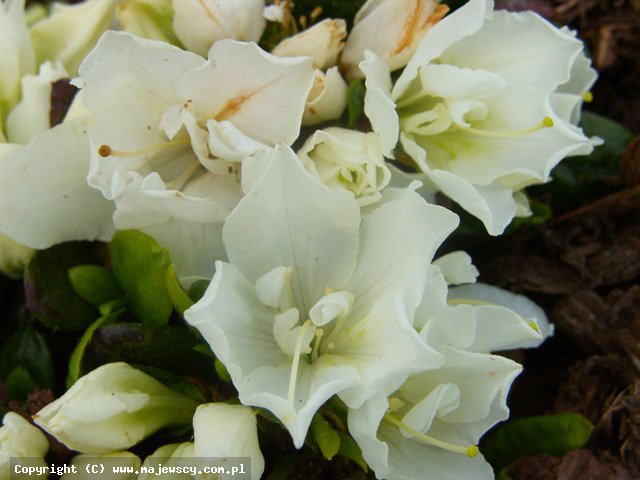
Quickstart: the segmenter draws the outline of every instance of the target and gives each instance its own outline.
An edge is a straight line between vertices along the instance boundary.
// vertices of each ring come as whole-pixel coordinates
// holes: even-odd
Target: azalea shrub
[[[0,11],[0,265],[7,277],[24,278],[26,311],[12,314],[4,325],[0,372],[6,413],[0,431],[0,478],[7,478],[16,459],[43,467],[51,463],[85,466],[97,458],[132,467],[130,478],[150,478],[140,467],[208,458],[246,458],[249,464],[243,478],[287,479],[304,470],[309,478],[490,479],[504,466],[491,455],[501,445],[481,437],[509,416],[507,394],[523,367],[503,351],[537,347],[555,332],[542,309],[526,297],[480,282],[472,258],[449,241],[473,220],[487,238],[538,220],[539,204],[530,200],[526,188],[551,182],[552,170],[567,157],[588,155],[604,141],[580,127],[581,109],[597,76],[581,40],[567,27],[557,27],[533,12],[496,11],[492,0],[470,0],[456,10],[435,0],[372,0],[352,3],[247,0],[89,0],[71,5],[2,0]],[[549,432],[570,432],[560,451],[582,447],[592,427],[580,416],[544,423]]]

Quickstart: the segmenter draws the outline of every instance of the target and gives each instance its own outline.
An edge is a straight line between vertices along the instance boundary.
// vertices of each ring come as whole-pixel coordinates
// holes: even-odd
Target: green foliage
[[[340,444],[339,455],[345,458],[354,462],[366,473],[368,470],[368,466],[363,457],[361,451],[359,447],[353,438],[349,435],[343,432],[338,432],[340,439]]]
[[[544,453],[560,457],[573,450],[583,447],[588,440],[593,429],[593,425],[581,415],[573,413],[560,413],[560,414],[530,417],[510,421],[499,426],[493,430],[482,439],[480,446],[481,452],[497,471],[509,464],[520,456]]]
[[[231,378],[228,371],[224,365],[219,359],[215,358],[214,363],[216,373],[220,379],[226,383],[231,383]]]
[[[319,414],[315,414],[311,423],[311,431],[312,435],[324,457],[328,460],[331,460],[340,450],[341,441],[339,433],[331,427],[331,425]]]
[[[202,279],[194,282],[189,289],[188,295],[193,302],[197,302],[199,300],[203,297],[205,292],[208,287],[210,282],[207,280]]]
[[[10,337],[0,355],[0,376],[10,397],[17,400],[25,400],[27,394],[31,392],[36,388],[46,388],[53,389],[55,380],[51,356],[47,345],[41,334],[31,325],[27,325],[19,330]]]
[[[211,357],[195,349],[199,341],[188,329],[164,325],[159,326],[146,324],[128,323],[119,323],[102,326],[96,329],[86,349],[86,356],[88,361],[93,367],[110,362],[122,361],[132,364],[157,368],[185,375],[196,375],[204,379],[213,381],[215,377]]]
[[[96,317],[96,309],[80,297],[71,285],[68,274],[69,269],[78,265],[97,264],[100,260],[96,252],[96,245],[86,242],[68,242],[43,250],[37,251],[28,264],[25,274],[25,290],[27,305],[35,317],[48,327],[59,330],[68,331],[82,330],[92,323]]]
[[[69,388],[83,375],[82,366],[82,362],[86,348],[92,338],[95,331],[99,328],[116,322],[121,314],[125,310],[119,310],[112,312],[107,312],[92,324],[84,333],[70,356],[68,372],[66,380],[66,387]]]
[[[184,290],[180,284],[176,275],[173,265],[171,265],[167,268],[166,275],[166,283],[167,291],[173,305],[181,316],[188,308],[194,304],[194,302]]]
[[[85,301],[97,307],[111,300],[118,299],[124,295],[111,271],[99,265],[79,265],[68,270],[68,275],[70,283],[77,294]]]
[[[168,271],[171,266],[169,251],[161,247],[153,238],[139,231],[128,230],[116,232],[112,240],[110,250],[113,273],[119,284],[125,290],[127,307],[139,321],[145,324],[160,325],[167,323],[174,307],[167,283]]]

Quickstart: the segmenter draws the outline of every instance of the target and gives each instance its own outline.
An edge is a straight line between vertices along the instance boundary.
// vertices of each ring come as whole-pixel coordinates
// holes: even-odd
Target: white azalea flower
[[[424,478],[424,472],[429,472],[429,478],[447,480],[453,478],[493,479],[492,469],[478,453],[477,443],[484,432],[496,423],[509,417],[506,399],[511,383],[521,371],[521,366],[510,360],[487,352],[516,346],[523,341],[539,344],[543,339],[536,321],[546,321],[543,311],[538,319],[526,318],[502,306],[447,295],[447,281],[436,264],[429,267],[427,285],[422,302],[416,313],[416,325],[426,343],[441,354],[445,361],[440,368],[414,374],[389,397],[379,393],[359,408],[350,410],[348,418],[349,430],[361,448],[364,458],[376,473],[377,478],[416,480]],[[449,276],[474,279],[476,272],[463,252],[455,252],[440,260]]]
[[[364,206],[378,201],[381,197],[381,190],[389,184],[391,173],[387,167],[376,135],[372,133],[364,133],[352,130],[333,127],[316,131],[299,150],[298,155],[307,169],[329,187],[349,191],[354,194],[360,206]]]
[[[197,405],[194,401],[169,389],[152,377],[124,363],[112,363],[101,366],[82,377],[62,396],[39,411],[34,417],[36,423],[70,449],[84,453],[103,454],[126,449],[164,427],[188,423]]]
[[[224,39],[258,42],[264,30],[266,23],[263,13],[265,6],[264,0],[173,0],[173,8],[174,12],[173,27],[176,34],[185,47],[189,50],[204,56],[216,41]]]
[[[48,464],[43,460],[49,448],[49,442],[43,433],[36,427],[15,412],[9,412],[3,417],[2,424],[0,428],[0,480],[7,480],[14,478],[29,478],[26,474],[18,475],[10,471],[11,464],[11,460],[17,461],[22,465],[26,467],[44,467]]]
[[[81,66],[80,76],[83,83],[82,100],[85,107],[98,118],[90,132],[92,151],[88,183],[116,202],[115,225],[118,229],[135,228],[149,233],[170,250],[179,275],[211,276],[214,258],[224,258],[220,235],[221,223],[241,197],[238,162],[257,151],[269,149],[278,142],[291,143],[297,138],[305,102],[313,77],[310,60],[277,58],[262,51],[255,45],[226,40],[217,42],[211,49],[209,60],[160,42],[140,39],[124,33],[108,32]]]
[[[582,96],[567,92],[588,87],[594,78],[582,60],[583,44],[565,30],[560,30],[533,13],[492,12],[493,2],[489,0],[472,0],[427,32],[408,65],[392,88],[387,66],[371,52],[360,66],[367,76],[365,110],[381,140],[385,154],[391,156],[398,140],[430,182],[472,214],[482,220],[490,234],[500,234],[516,214],[515,192],[527,186],[548,181],[551,169],[566,156],[590,153],[593,144],[572,122]],[[581,77],[574,84],[571,73]]]
[[[359,78],[363,76],[358,66],[363,59],[366,50],[372,51],[388,65],[391,71],[402,68],[408,63],[426,32],[434,25],[445,16],[449,9],[446,5],[440,5],[437,0],[368,0],[359,10],[354,20],[354,25],[350,33],[340,61],[347,73],[348,78]]]
[[[302,447],[312,416],[324,402],[337,393],[349,407],[356,408],[379,391],[391,393],[416,369],[437,368],[441,363],[441,356],[420,340],[412,326],[412,314],[419,301],[427,266],[439,244],[457,225],[457,217],[446,210],[427,204],[414,192],[408,190],[388,191],[387,201],[362,219],[357,202],[351,194],[327,188],[307,173],[288,147],[277,147],[266,170],[227,220],[224,229],[224,239],[231,264],[217,262],[215,275],[204,297],[184,313],[187,321],[199,330],[228,370],[244,404],[267,408],[277,416],[290,431],[296,447]]]

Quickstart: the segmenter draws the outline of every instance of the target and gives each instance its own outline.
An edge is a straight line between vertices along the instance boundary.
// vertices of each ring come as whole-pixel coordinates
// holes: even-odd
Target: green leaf
[[[71,286],[80,297],[87,302],[97,307],[109,301],[122,297],[123,293],[111,271],[99,265],[79,265],[68,270],[68,275]]]
[[[0,355],[0,375],[14,399],[24,399],[26,394],[32,391],[34,387],[53,389],[55,384],[54,370],[49,349],[42,336],[32,325],[27,325],[16,332],[7,342]],[[9,388],[10,381],[15,391]]]
[[[531,212],[531,215],[527,217],[515,217],[507,228],[505,233],[512,233],[519,229],[525,225],[538,225],[543,223],[551,218],[553,214],[552,210],[549,205],[533,199],[529,199]]]
[[[110,247],[112,268],[116,279],[126,293],[127,307],[140,322],[146,324],[161,325],[167,323],[172,312],[174,306],[167,287],[167,272],[171,265],[169,252],[163,248],[151,237],[139,231],[129,230],[115,232]]]
[[[364,112],[364,100],[366,89],[363,81],[359,79],[350,82],[347,92],[348,127],[353,128]]]
[[[542,453],[560,457],[573,450],[581,448],[585,445],[589,438],[593,429],[593,425],[581,415],[573,413],[559,413],[561,414],[530,417],[515,420],[502,424],[487,434],[481,441],[480,449],[487,460],[491,463],[495,470],[499,470],[521,456]]]
[[[224,365],[219,359],[215,358],[214,362],[215,368],[215,370],[219,378],[226,383],[231,383],[231,378],[228,372],[228,371]]]
[[[368,466],[363,457],[360,448],[351,436],[343,432],[337,431],[340,438],[340,442],[339,455],[356,463],[365,473],[368,472]]]
[[[118,361],[158,368],[184,375],[196,375],[208,381],[215,381],[214,365],[209,356],[194,349],[200,340],[187,329],[164,325],[159,326],[131,323],[119,323],[102,326],[95,331],[86,349],[87,363],[95,367],[107,363]]]
[[[629,143],[634,137],[631,131],[622,125],[614,121],[591,112],[583,112],[580,125],[586,135],[590,137],[595,136],[602,138],[605,144],[595,147],[593,153],[589,156],[590,162],[608,162],[617,163]]]
[[[194,303],[201,299],[206,291],[210,283],[208,280],[201,279],[194,282],[189,289],[188,295]]]
[[[80,265],[101,263],[96,250],[97,245],[86,242],[68,242],[43,250],[37,251],[27,266],[25,274],[25,294],[28,307],[35,317],[48,327],[59,330],[68,331],[83,330],[96,319],[96,309],[77,294],[70,283],[68,272],[70,268]]]
[[[333,429],[329,423],[319,414],[315,414],[311,423],[311,432],[323,455],[327,460],[331,460],[340,450],[341,440],[337,431]]]
[[[176,311],[182,315],[190,307],[195,303],[184,290],[180,284],[174,269],[173,265],[170,265],[166,273],[166,282],[167,290]]]
[[[67,390],[82,376],[82,362],[85,350],[93,335],[96,330],[101,327],[116,322],[123,310],[107,314],[101,317],[97,320],[85,331],[72,353],[69,360],[69,367],[66,382]]]

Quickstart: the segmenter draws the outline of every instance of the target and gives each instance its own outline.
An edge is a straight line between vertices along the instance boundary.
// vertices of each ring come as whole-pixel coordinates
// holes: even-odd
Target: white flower
[[[49,448],[49,442],[43,433],[36,427],[15,412],[9,412],[4,416],[0,430],[0,480],[7,480],[14,477],[15,473],[10,472],[10,467],[11,459],[18,459],[22,465],[26,467],[44,467],[47,465],[44,458]],[[28,478],[26,474],[14,478]],[[21,461],[19,459],[25,459]]]
[[[307,169],[329,187],[353,192],[360,206],[368,205],[377,201],[381,198],[381,190],[389,184],[391,174],[385,163],[376,134],[370,133],[365,133],[334,127],[316,131],[299,150],[298,155]]]
[[[315,80],[306,102],[304,114],[302,120],[302,125],[309,126],[340,118],[346,107],[347,101],[347,93],[348,85],[339,73],[338,67],[332,67],[325,72],[316,68],[315,75]]]
[[[379,478],[396,479],[422,479],[426,471],[433,480],[456,478],[493,479],[492,469],[478,453],[477,442],[484,432],[497,422],[508,418],[506,399],[511,383],[521,370],[520,364],[486,352],[513,347],[524,341],[538,345],[543,339],[536,321],[545,322],[544,313],[537,319],[525,318],[506,308],[486,302],[447,296],[447,285],[443,273],[435,264],[429,267],[427,285],[422,302],[416,313],[416,326],[425,342],[442,355],[444,361],[442,367],[414,374],[389,397],[379,393],[358,409],[350,409],[348,418],[349,430],[361,448],[364,457]],[[463,252],[457,252],[438,262],[448,271],[446,276],[473,280],[477,272]]]
[[[87,470],[87,466],[99,464],[104,466],[104,471],[98,476],[106,480],[136,480],[139,476],[134,473],[120,473],[114,471],[114,467],[121,469],[132,468],[134,472],[138,470],[142,464],[140,458],[136,455],[130,452],[118,452],[114,453],[98,455],[93,453],[91,454],[80,454],[73,457],[69,466],[75,466],[75,473],[66,473],[61,476],[61,480],[90,480],[96,477],[96,473],[90,473],[91,467]]]
[[[104,36],[82,65],[79,73],[85,88],[81,92],[83,105],[96,116],[97,122],[90,130],[92,150],[88,183],[116,202],[115,225],[118,229],[135,228],[150,234],[170,250],[179,275],[211,276],[214,258],[224,258],[220,236],[221,223],[241,197],[238,162],[257,151],[269,149],[278,142],[293,143],[299,133],[304,104],[313,80],[313,71],[310,60],[281,58],[266,54],[255,45],[228,40],[220,40],[211,48],[209,60],[160,42],[140,39],[127,34],[111,32]]]
[[[265,5],[263,0],[173,0],[173,8],[174,12],[173,25],[175,33],[187,49],[199,54],[205,56],[212,45],[218,40],[229,39],[256,42],[260,39],[266,24],[263,12]]]
[[[193,419],[194,442],[166,445],[158,449],[144,461],[144,466],[157,468],[160,464],[166,467],[196,467],[200,469],[206,466],[224,467],[231,472],[234,467],[243,469],[245,476],[236,471],[234,477],[258,480],[264,471],[264,460],[258,444],[256,416],[252,409],[241,405],[230,405],[222,403],[211,403],[198,406]],[[186,474],[178,477],[174,474],[165,474],[164,476],[173,480],[199,478],[198,476]],[[156,473],[141,473],[138,480],[148,480],[161,476]],[[240,465],[229,459],[245,459],[250,458],[251,465]]]
[[[325,19],[305,30],[293,36],[287,38],[282,41],[271,50],[274,55],[290,57],[299,56],[308,56],[314,59],[314,67],[318,69],[326,69],[335,65],[338,57],[344,46],[343,40],[347,36],[346,23],[343,19]]]
[[[80,64],[89,51],[93,48],[101,34],[110,27],[114,16],[115,0],[87,0],[73,5],[68,5],[58,2],[53,2],[50,15],[34,24],[30,29],[30,34],[36,56],[37,63],[40,64],[48,60],[54,62],[60,62],[72,77],[76,75]]]
[[[441,19],[445,16],[449,9],[446,5],[440,5],[437,0],[368,0],[360,9],[355,18],[354,23],[341,58],[341,62],[347,73],[347,78],[358,78],[363,76],[357,65],[364,59],[364,54],[366,50],[372,51],[386,63],[392,71],[402,68],[408,63],[426,32]]]
[[[82,377],[61,397],[38,412],[34,417],[36,423],[70,449],[85,453],[103,454],[127,449],[162,428],[174,425],[181,425],[189,422],[196,407],[196,402],[169,389],[150,376],[124,363],[110,363],[102,366]]]
[[[308,174],[288,147],[277,147],[265,173],[259,178],[225,223],[223,235],[230,263],[217,262],[215,275],[204,297],[185,313],[186,320],[199,330],[229,372],[243,404],[267,408],[277,416],[290,431],[296,447],[301,448],[314,412],[333,395],[338,394],[347,405],[356,408],[378,391],[391,393],[420,365],[421,369],[438,367],[441,358],[417,337],[411,323],[425,269],[439,243],[457,226],[456,216],[441,208],[426,204],[417,194],[408,190],[388,190],[387,200],[363,219],[356,201],[351,194],[327,188]]]
[[[572,124],[581,96],[570,92],[593,81],[592,71],[581,62],[583,45],[565,30],[560,30],[533,13],[492,12],[493,1],[473,0],[437,24],[426,33],[418,49],[392,88],[387,66],[371,52],[360,66],[367,75],[365,111],[380,138],[385,155],[391,155],[399,137],[404,150],[435,186],[484,223],[490,234],[500,234],[516,213],[514,193],[527,186],[548,181],[551,169],[566,156],[590,153],[593,144]]]

